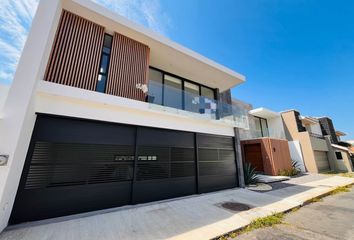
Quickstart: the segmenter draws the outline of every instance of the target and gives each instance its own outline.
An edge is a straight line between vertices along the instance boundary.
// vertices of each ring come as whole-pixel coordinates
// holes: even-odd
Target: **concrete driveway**
[[[266,216],[276,212],[282,212],[303,204],[307,200],[327,192],[338,186],[354,183],[354,179],[335,176],[299,184],[291,184],[285,188],[265,193],[254,192],[246,189],[234,189],[166,201],[107,210],[99,212],[54,219],[10,227],[0,234],[0,240],[40,240],[44,239],[59,240],[81,240],[102,239],[106,240],[121,239],[184,239],[210,239],[245,226],[256,218]],[[232,211],[219,206],[226,202],[234,202],[247,204],[253,207],[249,210],[241,212]]]
[[[352,188],[352,191],[347,193],[342,193],[324,198],[321,202],[318,202],[308,205],[293,213],[286,215],[285,220],[285,224],[277,225],[274,227],[260,229],[240,236],[236,239],[247,240],[269,240],[273,239],[292,240],[331,240],[335,239],[342,240],[354,240],[354,191]]]

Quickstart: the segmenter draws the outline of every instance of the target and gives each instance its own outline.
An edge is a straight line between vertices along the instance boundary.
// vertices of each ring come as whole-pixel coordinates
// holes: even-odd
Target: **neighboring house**
[[[334,126],[333,121],[328,117],[316,117],[319,121],[321,129],[322,135],[327,136],[330,141],[330,145],[328,147],[329,151],[328,154],[330,162],[333,162],[332,167],[332,171],[337,171],[352,172],[353,168],[351,160],[351,152],[346,143],[341,141],[341,137],[345,136],[347,134],[341,131],[337,131]]]
[[[244,161],[250,163],[259,172],[269,175],[278,175],[283,170],[291,169],[292,166],[288,142],[286,139],[280,114],[265,108],[252,109],[252,105],[243,102],[239,100],[233,99],[233,105],[248,110],[249,125],[249,129],[240,130],[241,148]]]
[[[85,0],[52,0],[40,2],[4,108],[5,116],[0,123],[0,131],[6,138],[0,137],[0,154],[8,155],[8,163],[0,167],[0,230],[5,228],[10,218],[10,224],[31,221],[132,204],[141,203],[242,186],[242,165],[239,156],[238,128],[248,128],[247,116],[239,108],[229,105],[219,95],[245,81],[243,76],[161,36],[134,24],[96,4]]]
[[[328,154],[330,143],[328,139],[322,135],[321,126],[319,121],[315,118],[309,117],[305,117],[301,116],[299,112],[294,110],[289,110],[281,113],[283,121],[286,136],[289,141],[299,141],[302,152],[303,157],[305,166],[307,171],[315,173],[329,171],[334,168],[333,159],[329,159]]]

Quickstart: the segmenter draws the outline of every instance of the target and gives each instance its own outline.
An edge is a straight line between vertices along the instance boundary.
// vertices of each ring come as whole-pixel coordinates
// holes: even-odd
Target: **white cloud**
[[[0,83],[10,83],[11,81],[28,33],[30,26],[36,10],[39,0],[1,0],[0,7]],[[155,31],[166,35],[167,29],[169,25],[169,18],[161,9],[159,0],[92,0],[95,2],[139,24],[141,24]]]

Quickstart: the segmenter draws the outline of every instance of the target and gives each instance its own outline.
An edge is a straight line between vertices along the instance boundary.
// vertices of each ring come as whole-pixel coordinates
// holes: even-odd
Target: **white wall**
[[[10,86],[11,85],[8,85],[0,84],[0,118],[2,117],[3,113],[3,108],[6,98],[7,97]]]
[[[29,144],[35,120],[34,99],[37,84],[44,74],[46,63],[50,53],[51,43],[54,38],[56,26],[59,20],[60,8],[60,0],[54,0],[48,1],[42,0],[38,6],[36,14],[33,20],[32,26],[25,45],[10,89],[3,110],[3,118],[0,122],[0,133],[7,138],[0,137],[0,154],[6,154],[10,156],[6,166],[0,166],[0,232],[7,226],[14,201]]]
[[[267,120],[269,131],[270,137],[274,138],[285,139],[286,139],[285,134],[283,123],[281,117],[281,116],[277,117],[268,119]]]
[[[306,171],[303,158],[300,142],[298,141],[290,141],[288,142],[290,153],[291,159],[296,162],[297,162],[299,167],[301,171],[302,172],[306,172]]]
[[[91,119],[144,126],[204,133],[229,136],[234,136],[234,131],[232,126],[215,120],[195,118],[187,115],[180,113],[176,109],[176,113],[164,112],[153,107],[152,104],[114,96],[67,86],[44,81],[40,81],[36,98],[35,111],[38,112],[58,115],[69,116],[87,119]]]

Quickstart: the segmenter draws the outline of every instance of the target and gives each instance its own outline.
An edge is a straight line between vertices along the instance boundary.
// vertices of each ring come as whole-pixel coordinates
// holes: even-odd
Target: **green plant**
[[[301,171],[300,164],[300,163],[292,159],[291,162],[292,160],[292,168],[297,170],[299,173]]]
[[[289,169],[279,170],[278,175],[283,176],[295,176],[300,172],[297,169],[293,168]]]
[[[258,181],[259,180],[257,175],[256,172],[255,168],[248,162],[247,161],[244,165],[244,176],[245,184],[248,185],[252,184],[256,184]]]
[[[284,215],[283,213],[277,213],[272,215],[260,218],[258,218],[252,221],[250,225],[246,228],[248,231],[260,228],[273,226],[273,225],[282,223]]]

